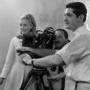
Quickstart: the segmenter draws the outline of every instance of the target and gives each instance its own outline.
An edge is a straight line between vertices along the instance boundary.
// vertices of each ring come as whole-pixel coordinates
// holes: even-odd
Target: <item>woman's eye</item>
[[[27,26],[27,24],[24,24],[24,26]]]
[[[22,26],[22,24],[19,25]]]

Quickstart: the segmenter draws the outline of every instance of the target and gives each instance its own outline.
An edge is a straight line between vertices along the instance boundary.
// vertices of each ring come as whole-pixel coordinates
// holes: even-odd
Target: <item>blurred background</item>
[[[33,14],[36,20],[37,24],[37,29],[39,29],[43,30],[45,27],[50,26],[54,27],[55,29],[58,28],[63,28],[63,16],[66,2],[67,3],[73,1],[81,1],[85,3],[88,9],[88,17],[86,22],[88,25],[88,29],[90,25],[90,9],[89,11],[90,5],[90,0],[0,0],[0,72],[1,72],[5,59],[8,49],[9,43],[12,37],[16,35],[16,34],[19,29],[19,21],[21,16],[25,14],[29,13]],[[0,90],[3,90],[1,86],[0,85]]]

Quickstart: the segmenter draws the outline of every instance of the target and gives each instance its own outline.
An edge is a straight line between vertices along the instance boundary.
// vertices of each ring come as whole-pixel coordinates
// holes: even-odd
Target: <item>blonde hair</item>
[[[32,30],[36,30],[36,23],[35,19],[32,14],[28,14],[23,17],[22,18],[22,19],[26,19],[31,23],[33,27],[32,26]]]
[[[35,19],[32,14],[26,14],[26,15],[21,17],[21,19],[25,19],[29,21],[30,24],[31,22],[32,26],[32,27],[30,31],[32,30],[33,31],[37,30],[36,29],[36,23]],[[19,31],[16,36],[22,38],[22,33]]]

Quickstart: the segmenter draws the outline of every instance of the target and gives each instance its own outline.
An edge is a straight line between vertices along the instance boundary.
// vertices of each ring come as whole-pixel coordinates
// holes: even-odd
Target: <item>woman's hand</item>
[[[2,85],[4,83],[5,79],[5,78],[0,77],[0,85]]]

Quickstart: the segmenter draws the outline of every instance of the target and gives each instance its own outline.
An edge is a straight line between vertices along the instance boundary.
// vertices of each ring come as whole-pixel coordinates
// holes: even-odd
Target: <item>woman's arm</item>
[[[13,63],[15,59],[15,52],[14,39],[12,39],[10,43],[10,44],[6,58],[5,63],[3,67],[2,71],[0,75],[1,78],[7,78],[8,73],[9,73]]]

